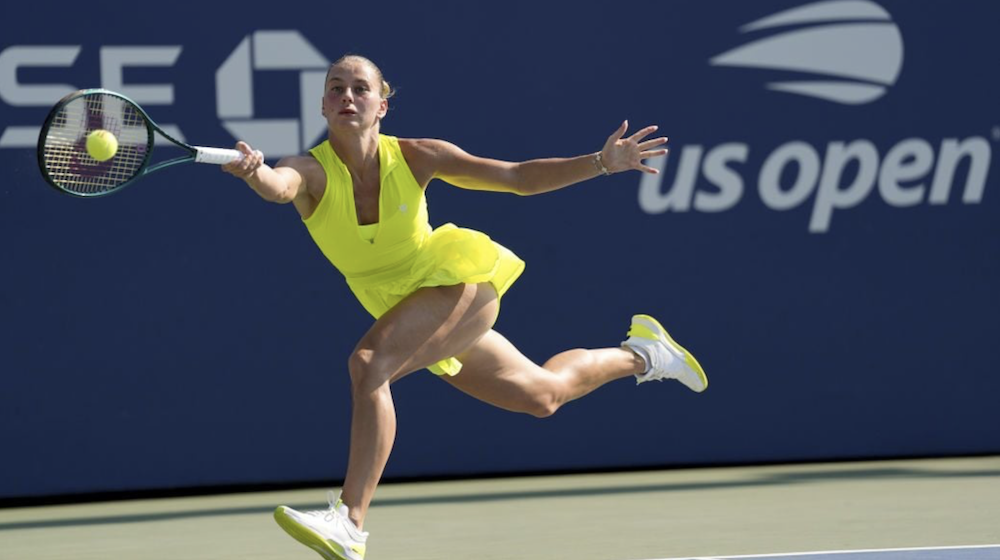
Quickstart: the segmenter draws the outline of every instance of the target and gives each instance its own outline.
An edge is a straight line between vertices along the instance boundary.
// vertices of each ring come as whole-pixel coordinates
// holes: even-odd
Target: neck
[[[377,174],[379,165],[378,142],[379,132],[377,126],[360,134],[334,134],[332,129],[329,134],[329,142],[354,177],[358,178],[365,178],[372,170]]]

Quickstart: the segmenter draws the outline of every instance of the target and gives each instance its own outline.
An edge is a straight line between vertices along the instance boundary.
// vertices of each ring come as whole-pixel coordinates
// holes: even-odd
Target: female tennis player
[[[448,224],[431,229],[423,190],[436,178],[461,188],[531,195],[556,190],[594,177],[631,170],[658,173],[642,160],[666,153],[666,138],[644,139],[657,129],[651,125],[626,138],[627,120],[609,137],[599,152],[568,158],[540,159],[516,163],[476,157],[443,140],[397,138],[379,134],[392,91],[376,64],[361,56],[345,56],[329,67],[321,110],[328,123],[328,139],[305,155],[284,158],[271,168],[244,141],[236,146],[246,157],[222,168],[245,181],[260,196],[269,201],[293,204],[317,245],[343,275],[353,293],[376,320],[348,358],[353,402],[348,468],[339,500],[330,493],[330,509],[303,513],[281,505],[274,514],[284,531],[329,559],[362,560],[368,535],[361,527],[393,445],[397,425],[390,384],[424,367],[465,393],[496,406],[541,417],[615,379],[635,375],[639,382],[674,378],[698,393],[707,387],[708,380],[695,358],[672,340],[658,321],[646,315],[634,315],[628,337],[618,348],[566,350],[537,366],[493,328],[501,298],[521,273],[525,262],[482,233]]]

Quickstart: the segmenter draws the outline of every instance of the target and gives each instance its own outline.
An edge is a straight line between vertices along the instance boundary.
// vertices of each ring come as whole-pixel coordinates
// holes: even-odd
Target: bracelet
[[[600,173],[606,176],[611,175],[611,172],[607,169],[603,163],[602,156],[602,152],[598,152],[595,154],[594,163]]]

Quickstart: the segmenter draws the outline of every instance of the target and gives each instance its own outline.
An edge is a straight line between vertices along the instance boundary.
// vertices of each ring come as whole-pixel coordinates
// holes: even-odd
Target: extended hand
[[[240,141],[236,145],[236,149],[243,153],[244,157],[242,159],[234,161],[221,167],[223,171],[245,180],[249,178],[263,163],[263,156],[261,152],[253,150],[246,142]]]
[[[605,167],[612,173],[633,169],[648,173],[655,174],[660,173],[657,169],[644,165],[643,159],[664,155],[669,151],[666,149],[651,150],[668,142],[668,138],[660,137],[643,141],[644,138],[657,130],[657,126],[648,126],[640,130],[628,138],[623,138],[628,126],[627,119],[608,139],[601,152],[601,158]]]

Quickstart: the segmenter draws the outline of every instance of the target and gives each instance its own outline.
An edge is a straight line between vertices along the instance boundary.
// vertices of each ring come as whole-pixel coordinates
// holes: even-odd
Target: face
[[[381,80],[369,65],[359,62],[345,61],[331,68],[327,76],[326,89],[322,104],[322,112],[331,128],[366,129],[374,127],[386,114],[388,107],[388,101],[380,97]]]

